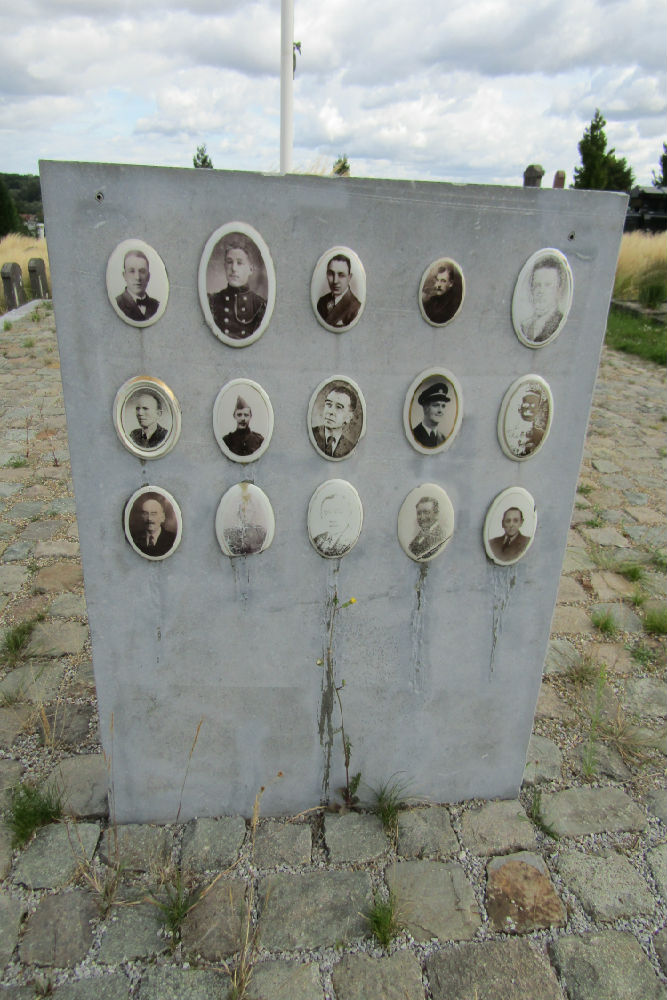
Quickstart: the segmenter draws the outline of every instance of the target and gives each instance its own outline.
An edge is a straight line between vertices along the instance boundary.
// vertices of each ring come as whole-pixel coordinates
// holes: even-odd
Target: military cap
[[[437,382],[423,390],[420,394],[417,401],[420,406],[428,405],[436,401],[442,401],[446,403],[450,402],[450,398],[448,395],[448,385],[444,382]]]

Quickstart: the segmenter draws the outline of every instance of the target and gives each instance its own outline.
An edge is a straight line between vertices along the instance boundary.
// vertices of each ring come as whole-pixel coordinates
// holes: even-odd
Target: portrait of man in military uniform
[[[258,460],[268,447],[273,429],[273,411],[268,395],[258,383],[248,379],[235,379],[226,384],[220,391],[214,404],[213,417],[213,427],[215,436],[222,451],[230,460],[242,463],[248,463]]]
[[[245,223],[237,222],[218,228],[208,240],[201,259],[198,278],[200,300],[207,322],[215,334],[229,346],[244,347],[258,339],[268,326],[275,301],[275,274],[269,250],[259,233]]]
[[[269,547],[273,539],[275,527],[275,519],[269,499],[260,488],[249,482],[242,482],[234,485],[225,493],[220,502],[216,516],[215,529],[218,540],[224,554],[231,557],[257,554]]]
[[[232,339],[243,340],[256,332],[264,317],[266,309],[266,299],[254,290],[257,253],[249,238],[240,233],[231,233],[225,238],[223,246],[223,263],[226,282],[225,286],[209,296],[209,302],[214,321],[224,335]]]
[[[431,369],[423,372],[413,380],[406,395],[403,414],[405,432],[410,443],[415,449],[423,454],[436,454],[441,451],[449,449],[457,435],[462,421],[462,391],[458,380],[452,372],[446,369]]]

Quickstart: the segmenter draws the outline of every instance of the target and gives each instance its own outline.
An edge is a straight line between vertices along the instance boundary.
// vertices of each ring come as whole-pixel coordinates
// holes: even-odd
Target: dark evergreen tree
[[[622,191],[629,192],[634,182],[633,172],[625,158],[616,157],[614,148],[607,150],[607,138],[605,132],[606,120],[597,108],[590,124],[584,131],[584,135],[578,145],[582,165],[574,170],[574,188],[583,189]]]
[[[9,233],[19,233],[25,230],[19,218],[14,201],[4,181],[0,177],[0,239]]]
[[[658,173],[654,170],[652,173],[652,182],[655,187],[667,187],[667,143],[663,142],[663,150],[660,159],[660,172]]]
[[[202,168],[213,169],[213,163],[207,152],[206,144],[202,144],[197,147],[195,156],[193,158],[193,166],[196,168]]]

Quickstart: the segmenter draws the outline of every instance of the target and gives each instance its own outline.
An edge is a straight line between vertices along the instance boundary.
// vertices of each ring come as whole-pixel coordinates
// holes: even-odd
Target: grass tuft
[[[621,705],[619,705],[615,719],[600,724],[600,732],[605,741],[616,749],[626,764],[644,764],[652,757],[651,751],[655,750],[656,735],[650,731],[640,728],[628,720]]]
[[[599,669],[593,661],[590,654],[581,654],[577,660],[568,667],[566,674],[567,678],[576,686],[585,686],[589,685],[595,680],[599,673]]]
[[[28,783],[14,785],[10,792],[10,804],[5,821],[12,834],[12,846],[23,846],[37,829],[59,819],[63,812],[61,796],[55,789]]]
[[[541,815],[541,798],[542,794],[540,789],[535,789],[531,800],[528,812],[528,816],[534,825],[544,833],[557,841],[560,836],[555,832],[553,828],[544,822]]]
[[[616,567],[616,572],[621,575],[630,582],[639,582],[643,579],[645,574],[642,566],[637,563],[621,563]]]
[[[654,635],[663,635],[667,634],[667,607],[664,606],[647,609],[644,619],[644,628],[647,633]]]
[[[34,629],[38,619],[32,619],[20,623],[10,629],[6,632],[0,647],[0,661],[5,665],[12,668],[20,661]]]
[[[615,635],[617,631],[617,625],[613,613],[608,610],[595,609],[591,615],[591,619],[594,625],[606,636],[611,637]]]
[[[369,923],[371,932],[382,947],[386,949],[402,928],[398,916],[395,896],[391,892],[387,899],[379,898],[376,894],[372,907],[367,915],[367,919]]]
[[[5,464],[5,468],[19,468],[26,467],[28,463],[27,459],[23,456],[12,456]]]
[[[577,488],[577,492],[584,496],[588,496],[593,492],[594,488],[591,484],[585,483],[580,483]]]
[[[181,869],[176,867],[169,879],[161,886],[167,899],[162,899],[155,895],[151,896],[151,902],[158,908],[164,928],[171,938],[172,951],[180,941],[183,922],[188,914],[198,902],[202,891],[201,887],[188,885]]]
[[[375,799],[374,810],[379,817],[386,832],[395,838],[397,832],[399,811],[405,804],[405,796],[410,784],[397,779],[392,775],[388,780],[372,790]]]

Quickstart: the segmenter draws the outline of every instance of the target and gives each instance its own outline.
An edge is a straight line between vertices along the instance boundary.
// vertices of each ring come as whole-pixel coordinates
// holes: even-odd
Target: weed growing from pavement
[[[374,810],[380,819],[386,832],[395,839],[397,835],[399,811],[405,806],[406,793],[409,787],[409,782],[398,780],[392,775],[387,781],[372,789],[375,800]]]
[[[186,877],[179,866],[169,873],[160,887],[159,891],[164,893],[164,899],[155,894],[151,894],[150,901],[158,909],[162,923],[170,939],[172,953],[181,939],[183,923],[188,914],[197,904],[202,894],[202,888],[194,885]]]
[[[637,563],[621,563],[616,569],[617,572],[631,582],[640,582],[644,577],[645,573],[643,567]]]
[[[12,327],[12,323],[9,321],[5,320],[3,324],[3,332],[7,332],[11,331]]]
[[[38,619],[34,619],[24,621],[11,628],[6,632],[0,647],[0,660],[5,665],[12,668],[21,660],[25,649],[29,641]]]
[[[5,464],[5,468],[22,468],[28,466],[28,460],[23,456],[12,456]]]
[[[651,561],[654,567],[661,572],[667,572],[667,554],[656,549],[652,554]]]
[[[594,491],[594,487],[590,484],[586,483],[580,483],[577,488],[577,492],[584,496],[588,496]]]
[[[667,607],[663,606],[659,607],[653,607],[646,610],[644,620],[644,627],[645,631],[652,635],[663,635],[667,634]]]
[[[10,791],[10,802],[5,821],[12,834],[12,846],[16,847],[25,844],[36,830],[57,820],[63,815],[62,800],[60,793],[50,786],[40,786],[26,782],[14,786]]]
[[[616,634],[617,628],[616,621],[612,611],[608,610],[597,609],[592,612],[591,617],[592,622],[596,628],[608,637],[612,637]]]
[[[537,828],[547,835],[558,841],[559,836],[550,825],[546,824],[542,818],[542,805],[541,801],[542,793],[540,789],[534,789],[528,812],[528,817]]]
[[[590,654],[581,654],[574,663],[569,666],[566,673],[567,678],[575,685],[580,686],[588,685],[592,683],[598,675],[599,671]]]
[[[591,512],[593,516],[585,522],[588,527],[597,528],[601,527],[604,523],[603,512],[602,508],[598,505],[594,505]]]
[[[371,932],[382,947],[386,949],[402,928],[398,915],[395,895],[390,892],[387,899],[380,898],[377,894],[374,898],[373,904],[366,917],[369,923]]]
[[[635,607],[641,607],[645,603],[647,599],[647,595],[638,587],[636,587],[628,598],[631,604]]]
[[[600,731],[602,738],[618,752],[626,764],[642,765],[650,760],[655,749],[661,738],[650,730],[639,727],[628,719],[622,706],[619,703],[616,715],[611,721],[600,724]]]
[[[252,977],[254,965],[259,947],[259,925],[254,926],[252,917],[255,900],[254,880],[251,880],[247,893],[240,937],[239,948],[233,966],[223,961],[223,965],[231,980],[231,984],[226,1000],[246,1000]],[[256,833],[260,815],[261,798],[265,790],[263,785],[255,796],[250,828],[250,836],[251,858],[254,858]],[[274,781],[282,778],[284,773],[278,772]],[[208,892],[211,886],[209,886],[204,893]]]
[[[627,644],[625,649],[628,649],[633,660],[643,667],[648,668],[654,665],[655,654],[653,650],[642,641],[640,640],[637,645]]]
[[[604,688],[606,681],[606,674],[605,665],[602,663],[597,676],[593,708],[591,714],[591,721],[589,733],[582,755],[582,771],[585,778],[589,780],[595,775],[598,761],[598,734],[602,713]]]

